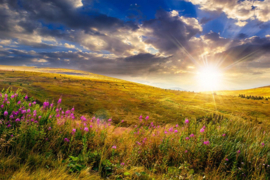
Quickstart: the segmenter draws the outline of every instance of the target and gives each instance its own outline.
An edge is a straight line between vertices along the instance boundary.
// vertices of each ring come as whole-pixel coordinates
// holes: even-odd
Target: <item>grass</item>
[[[126,120],[114,123],[113,119],[91,117],[86,115],[82,116],[72,108],[68,109],[61,107],[63,99],[58,100],[53,103],[48,101],[36,103],[34,98],[18,91],[16,93],[5,89],[1,94],[0,99],[2,106],[0,110],[0,179],[77,179],[100,179],[104,178],[115,179],[216,179],[270,179],[270,141],[269,126],[255,123],[238,118],[222,118],[204,119],[199,121],[190,119],[183,120],[179,123],[168,123],[162,126],[151,116],[137,116],[137,123],[125,128]]]
[[[126,120],[126,126],[136,123],[138,115],[151,116],[158,124],[175,123],[181,123],[183,119],[187,117],[194,120],[201,120],[205,118],[210,119],[214,117],[225,118],[236,118],[244,120],[253,121],[257,123],[269,124],[270,110],[270,101],[262,100],[256,101],[237,97],[241,92],[234,92],[234,94],[224,95],[218,92],[217,95],[179,91],[162,89],[145,85],[80,71],[61,69],[53,69],[29,68],[24,71],[19,67],[9,67],[9,69],[15,69],[15,71],[0,70],[0,88],[11,88],[15,90],[19,88],[23,89],[23,92],[36,99],[38,103],[46,100],[55,101],[61,96],[63,97],[63,104],[67,107],[75,107],[80,114],[86,114],[90,116],[99,116],[113,119],[114,123],[119,123],[122,119]],[[261,88],[250,90],[254,95],[258,92],[258,95],[270,96],[270,88]],[[72,75],[60,74],[58,73],[72,73],[79,73],[79,75]],[[262,90],[265,94],[260,94]]]

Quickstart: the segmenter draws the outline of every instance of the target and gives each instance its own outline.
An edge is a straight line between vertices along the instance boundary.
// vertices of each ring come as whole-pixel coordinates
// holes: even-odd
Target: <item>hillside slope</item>
[[[232,95],[239,96],[237,95],[242,94],[254,96],[259,96],[270,97],[270,86],[264,86],[266,87],[262,87],[251,89],[240,90],[230,91],[218,91],[218,94],[223,95]]]
[[[157,121],[160,123],[181,123],[184,118],[201,119],[207,115],[210,120],[213,114],[215,119],[221,119],[227,116],[235,116],[242,119],[258,121],[260,123],[265,123],[269,124],[270,110],[270,101],[259,101],[244,99],[233,96],[217,95],[213,95],[161,89],[145,85],[108,77],[80,71],[60,69],[44,68],[29,68],[25,71],[21,71],[20,67],[14,71],[8,69],[0,70],[0,88],[11,88],[15,89],[20,88],[39,101],[50,100],[56,101],[61,95],[63,98],[63,104],[69,107],[74,106],[79,113],[97,116],[101,118],[112,118],[114,122],[118,122],[124,119],[129,123],[134,123],[142,113],[143,116],[149,115],[151,120]]]

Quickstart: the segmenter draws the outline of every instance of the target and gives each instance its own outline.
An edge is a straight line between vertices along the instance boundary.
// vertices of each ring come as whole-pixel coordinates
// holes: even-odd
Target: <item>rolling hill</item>
[[[184,118],[188,118],[200,120],[207,119],[218,119],[234,117],[241,119],[253,121],[260,123],[269,124],[270,110],[270,101],[245,99],[235,96],[241,93],[263,95],[270,95],[269,87],[258,88],[250,90],[236,91],[222,91],[217,93],[217,95],[171,90],[167,90],[100,75],[87,72],[67,69],[42,68],[28,67],[18,67],[0,66],[0,89],[9,88],[16,89],[20,88],[31,97],[34,97],[39,102],[46,100],[52,100],[56,101],[61,95],[63,99],[63,104],[69,107],[75,107],[79,113],[91,116],[93,115],[105,119],[112,118],[115,123],[120,122],[123,118],[129,124],[137,122],[140,115],[149,115],[152,120],[161,123],[181,123]]]

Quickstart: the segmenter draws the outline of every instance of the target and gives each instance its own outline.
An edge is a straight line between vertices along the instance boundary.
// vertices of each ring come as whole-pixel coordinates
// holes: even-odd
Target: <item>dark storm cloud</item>
[[[98,54],[94,53],[74,52],[51,52],[53,53],[45,52],[41,52],[39,53],[32,51],[31,52],[19,50],[9,50],[0,50],[0,64],[9,65],[16,65],[39,66],[45,66],[66,68],[71,67],[78,69],[89,71],[96,73],[103,74],[126,74],[141,75],[147,73],[152,73],[151,69],[155,69],[162,72],[163,66],[160,66],[171,58],[170,57],[162,58],[148,53],[122,58],[111,59],[103,57]]]
[[[191,50],[189,46],[188,41],[198,33],[201,31],[198,27],[190,25],[189,25],[179,18],[179,16],[172,16],[170,12],[162,11],[164,10],[159,10],[156,14],[156,19],[153,19],[143,22],[143,27],[150,28],[153,32],[150,37],[145,39],[146,44],[147,43],[152,44],[156,47],[161,51],[168,53],[173,53],[179,50],[183,45],[187,50]]]

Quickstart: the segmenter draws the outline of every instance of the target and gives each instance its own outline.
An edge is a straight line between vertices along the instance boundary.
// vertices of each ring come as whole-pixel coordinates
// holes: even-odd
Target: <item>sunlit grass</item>
[[[32,179],[39,177],[48,178],[52,176],[61,180],[61,175],[67,179],[77,178],[88,179],[96,179],[100,177],[116,179],[147,179],[194,178],[201,179],[205,176],[209,178],[241,179],[245,178],[266,179],[270,177],[270,162],[269,147],[270,137],[267,126],[235,118],[227,119],[216,118],[211,120],[205,119],[201,121],[189,119],[183,119],[179,124],[175,123],[164,125],[160,125],[153,117],[136,115],[136,124],[129,127],[122,127],[128,119],[113,124],[113,119],[82,116],[73,108],[62,108],[61,104],[65,101],[61,98],[53,103],[47,101],[36,104],[34,99],[25,94],[3,91],[0,100],[2,106],[0,110],[0,139],[1,143],[0,150],[0,173],[3,178]]]

